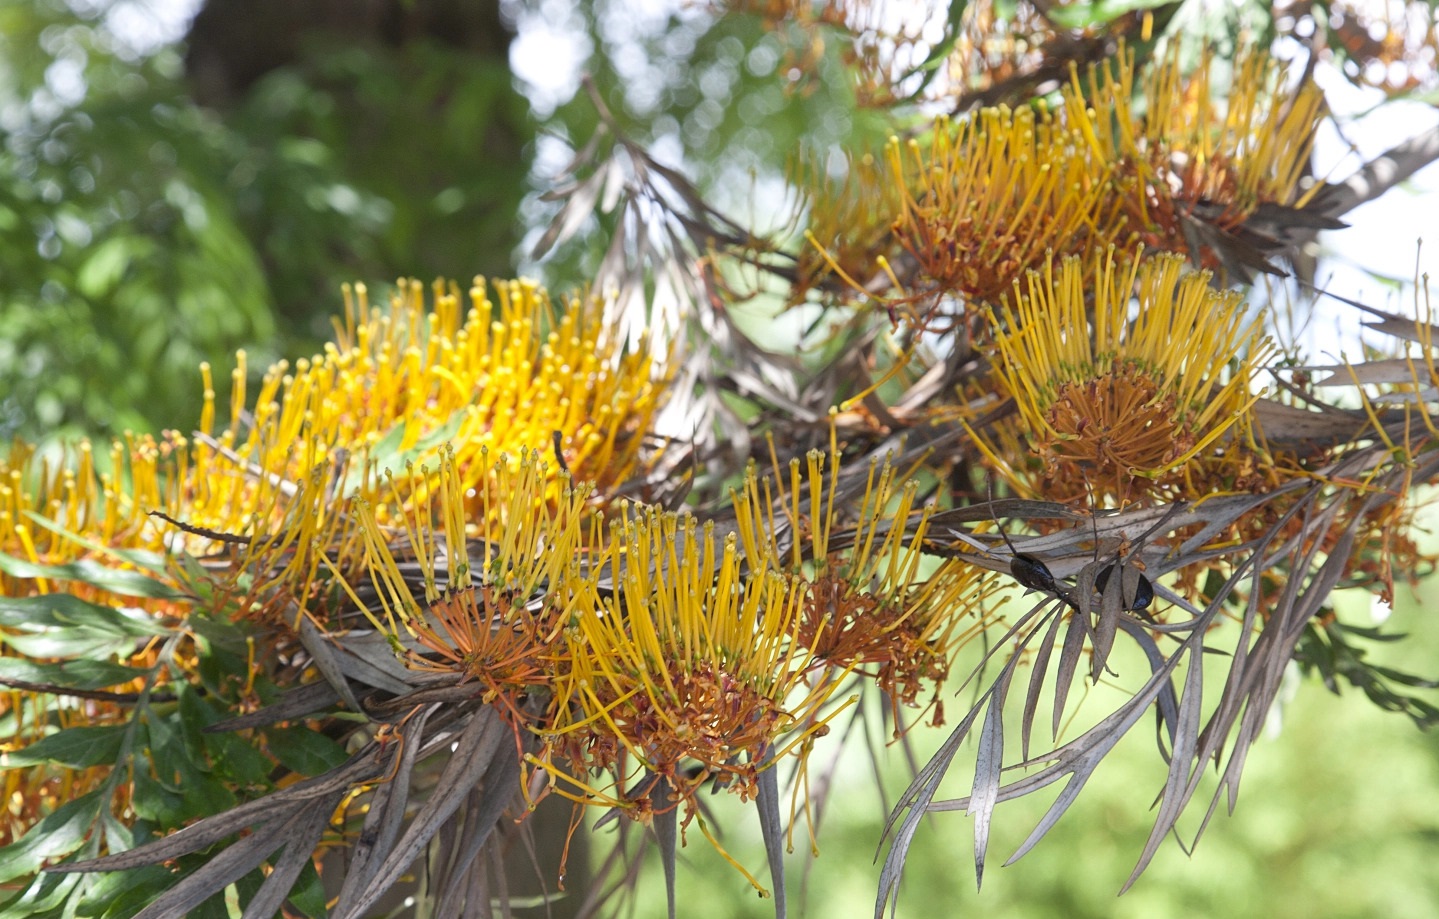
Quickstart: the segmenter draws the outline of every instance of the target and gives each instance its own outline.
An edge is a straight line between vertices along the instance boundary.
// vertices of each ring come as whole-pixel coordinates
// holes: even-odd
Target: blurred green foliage
[[[801,157],[838,167],[841,150],[877,150],[898,127],[889,111],[857,105],[854,77],[838,30],[813,23],[773,26],[754,14],[717,15],[703,4],[642,5],[621,1],[516,3],[522,29],[527,15],[549,22],[556,9],[568,9],[566,28],[585,38],[586,55],[572,63],[576,80],[586,74],[594,90],[539,103],[544,126],[536,169],[537,186],[543,189],[599,126],[594,97],[599,97],[627,138],[654,152],[663,163],[678,164],[714,208],[753,230],[799,245],[800,239],[781,223],[793,217],[793,201],[783,180]],[[583,285],[593,278],[615,230],[614,212],[592,220],[539,264],[521,259],[522,270],[540,275],[553,290]],[[560,207],[530,198],[523,214],[531,246]]]
[[[200,395],[198,364],[249,342],[263,346],[274,337],[272,302],[259,261],[232,209],[225,178],[238,140],[212,117],[188,104],[178,79],[178,59],[167,53],[130,59],[107,31],[62,5],[11,2],[0,8],[0,85],[5,155],[0,160],[0,420],[0,435],[19,433],[34,439],[73,427],[100,432],[152,427],[163,418],[177,425],[195,417]]]
[[[511,271],[516,212],[528,172],[526,110],[511,86],[508,64],[421,40],[385,50],[320,41],[295,65],[274,71],[257,82],[228,117],[228,124],[249,143],[231,178],[237,192],[235,206],[250,238],[256,241],[284,323],[323,337],[341,280],[450,277],[466,281],[475,274],[504,275]]]
[[[783,168],[798,150],[827,151],[833,147],[862,148],[884,140],[895,126],[884,111],[857,107],[852,73],[844,58],[845,44],[811,23],[768,28],[762,19],[753,15],[701,16],[681,5],[664,18],[647,18],[630,4],[610,0],[577,7],[587,34],[597,36],[598,48],[584,66],[618,120],[632,138],[648,145],[663,140],[675,146],[702,186],[755,173],[772,173]],[[591,102],[581,94],[557,111],[557,118],[582,141],[597,123]],[[743,198],[733,188],[727,194],[732,202]]]
[[[197,103],[176,44],[137,49],[110,18],[125,4],[70,4],[60,0],[3,0],[0,4],[0,287],[0,440],[17,434],[31,439],[193,426],[202,400],[198,363],[211,360],[223,391],[231,352],[248,347],[255,373],[279,356],[309,353],[326,334],[343,280],[509,273],[532,129],[504,58],[477,54],[422,37],[398,44],[317,38],[213,109]]]

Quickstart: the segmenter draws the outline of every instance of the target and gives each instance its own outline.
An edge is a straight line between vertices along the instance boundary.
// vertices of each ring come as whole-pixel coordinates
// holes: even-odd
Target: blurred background
[[[0,443],[16,436],[41,441],[193,426],[199,415],[201,360],[224,382],[234,350],[246,349],[252,371],[313,352],[328,336],[342,281],[363,280],[378,292],[394,277],[538,276],[558,291],[580,289],[597,268],[607,227],[595,219],[541,263],[527,256],[557,208],[542,197],[597,124],[580,79],[587,72],[631,138],[685,171],[723,212],[761,231],[785,226],[783,175],[796,149],[872,148],[894,125],[855,100],[836,41],[686,0],[506,0],[0,0]],[[921,830],[903,886],[899,915],[976,911],[1014,917],[1439,917],[1439,739],[1349,690],[1337,697],[1296,673],[1292,693],[1251,758],[1236,817],[1216,816],[1192,859],[1172,839],[1132,891],[1115,900],[1149,832],[1149,803],[1165,777],[1152,748],[1138,742],[1108,765],[1057,829],[1017,866],[989,870],[982,893],[974,890],[969,820],[959,814],[939,814]],[[900,747],[886,748],[882,784],[858,742],[837,762],[817,859],[798,891],[812,916],[868,916],[878,881],[874,856],[885,809],[910,775]],[[1437,261],[1415,241],[1436,223],[1424,193],[1439,187],[1435,168],[1348,217],[1356,227],[1324,235],[1320,278],[1376,306],[1413,310],[1415,277]],[[1316,173],[1339,179],[1381,150],[1436,123],[1432,87],[1385,93],[1337,70],[1323,72],[1337,114],[1317,147]],[[680,880],[681,903],[705,904],[694,916],[767,916],[771,910],[694,832]],[[1385,631],[1414,633],[1414,640],[1379,646],[1374,654],[1408,672],[1435,673],[1435,590],[1416,597],[1404,589]],[[1270,3],[1194,4],[1194,27],[1221,35],[1272,28]],[[1337,307],[1308,320],[1318,352],[1358,351],[1357,318]],[[1018,846],[1047,801],[999,809],[993,853]],[[754,871],[765,863],[749,813],[724,821],[727,847]],[[664,914],[657,862],[635,905],[639,917]],[[942,28],[945,4],[874,4],[884,15],[929,17]],[[920,727],[910,736],[921,759],[945,736]],[[1354,617],[1390,615],[1363,596]]]

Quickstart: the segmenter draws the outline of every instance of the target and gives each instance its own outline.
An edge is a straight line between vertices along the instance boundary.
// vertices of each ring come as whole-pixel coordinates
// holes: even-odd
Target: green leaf
[[[0,637],[0,641],[32,657],[86,657],[98,659],[114,654],[128,654],[137,640],[169,633],[169,629],[143,610],[104,606],[87,602],[69,594],[45,594],[33,597],[0,598],[0,625],[19,631]]]
[[[327,898],[322,880],[311,862],[305,865],[288,898],[290,903],[296,907],[300,913],[312,919],[324,919],[328,916],[326,904]]]
[[[181,795],[155,779],[151,771],[151,761],[146,757],[136,757],[132,777],[133,784],[131,805],[137,816],[165,829],[178,826],[184,821],[184,801]]]
[[[378,470],[382,472],[387,469],[400,471],[409,463],[418,461],[446,442],[452,440],[459,430],[469,410],[463,406],[453,411],[444,424],[419,437],[409,449],[401,450],[406,431],[406,423],[402,421],[390,429],[369,451],[369,461]],[[360,486],[355,483],[352,490]]]
[[[1396,642],[1401,641],[1408,637],[1406,633],[1397,633],[1385,632],[1379,627],[1362,627],[1349,625],[1336,620],[1326,624],[1326,629],[1332,632],[1346,633],[1370,640],[1382,642]]]
[[[233,653],[243,656],[248,652],[247,633],[243,627],[237,624],[212,617],[203,613],[190,617],[186,626],[208,645],[227,649]],[[209,653],[210,648],[206,646],[205,653]]]
[[[181,589],[193,595],[198,607],[211,610],[214,588],[210,573],[202,566],[196,557],[187,552],[177,551],[166,557],[178,567],[178,573],[174,575]]]
[[[113,877],[115,886],[98,890],[95,900],[101,910],[92,914],[108,919],[127,919],[134,916],[146,905],[179,880],[182,875],[159,866],[146,866],[122,872],[115,872],[102,875],[108,880]]]
[[[235,807],[240,801],[220,778],[208,772],[197,769],[190,763],[181,767],[181,788],[183,795],[184,817],[187,822],[225,812]]]
[[[230,732],[207,733],[205,729],[228,716],[229,712],[220,710],[216,700],[187,687],[179,692],[179,704],[186,745],[194,762],[209,764],[209,769],[229,787],[239,789],[269,787],[268,777],[275,763],[257,748],[255,742]]]
[[[168,634],[172,630],[144,611],[91,603],[70,594],[57,593],[17,598],[0,598],[0,625],[16,628],[58,628],[77,627],[96,630],[119,636],[142,638]]]
[[[46,632],[24,635],[0,636],[0,645],[6,645],[22,654],[34,657],[51,658],[89,657],[102,658],[125,654],[133,649],[133,641],[102,636],[77,630],[51,630]]]
[[[42,578],[65,581],[78,581],[118,595],[162,599],[183,599],[187,596],[171,586],[136,572],[117,570],[89,559],[58,565],[41,565],[0,553],[0,570],[13,577],[25,579]]]
[[[237,890],[241,904],[248,904],[258,892],[263,885],[266,876],[261,869],[257,869],[241,877],[233,886]]]
[[[176,688],[180,721],[180,735],[191,762],[201,763],[205,761],[204,728],[220,719],[201,701],[198,694],[187,686],[181,685]]]
[[[6,901],[0,909],[0,914],[10,919],[38,919],[52,917],[67,919],[64,910],[67,904],[79,899],[88,890],[93,887],[93,879],[75,875],[65,875],[41,873],[30,880],[29,886],[13,899]]]
[[[241,788],[268,786],[268,776],[274,763],[251,744],[234,733],[204,734],[203,741],[206,750],[218,773],[222,774],[231,785]]]
[[[65,538],[73,543],[97,554],[112,557],[133,565],[138,569],[160,578],[168,577],[167,557],[165,553],[146,550],[121,548],[104,545],[86,536],[72,532],[61,526],[56,522],[33,511],[25,511],[25,516],[37,525]]]
[[[18,657],[0,657],[0,681],[7,680],[58,686],[78,690],[99,690],[148,676],[150,670],[126,666],[105,660],[77,659],[54,663],[39,663]]]
[[[392,462],[394,458],[399,456],[407,425],[402,421],[391,427],[370,449],[370,459],[382,468],[384,464]]]
[[[322,734],[304,727],[272,727],[265,732],[269,740],[270,753],[284,766],[301,775],[316,776],[343,764],[348,758],[342,746]]]
[[[162,717],[154,707],[145,721],[156,782],[171,794],[178,797],[180,821],[212,815],[234,806],[237,802],[235,795],[204,762],[203,745],[199,726],[193,726],[184,710],[185,691],[180,689],[181,705],[171,709],[171,717]],[[174,801],[168,794],[162,802],[169,807]]]
[[[105,800],[101,791],[97,790],[64,804],[29,829],[21,839],[10,845],[0,849],[0,883],[35,873],[48,860],[68,855],[83,845],[90,830],[98,816]]]
[[[45,737],[21,749],[0,755],[0,771],[51,762],[78,769],[107,763],[113,764],[119,756],[128,725],[114,725],[70,727]]]
[[[1439,680],[1425,678],[1391,668],[1377,665],[1371,665],[1372,672],[1382,677],[1405,686],[1424,689],[1434,689],[1439,688]]]
[[[138,260],[153,248],[154,241],[144,237],[122,235],[113,237],[94,247],[91,253],[78,269],[75,280],[76,287],[88,297],[99,298],[109,293],[119,283],[132,260]]]

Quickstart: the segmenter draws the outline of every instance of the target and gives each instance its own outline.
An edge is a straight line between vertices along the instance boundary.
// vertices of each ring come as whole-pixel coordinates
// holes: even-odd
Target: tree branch
[[[1403,142],[1368,163],[1351,177],[1333,186],[1331,216],[1339,216],[1380,196],[1394,186],[1406,180],[1422,168],[1439,159],[1439,125],[1428,131]]]

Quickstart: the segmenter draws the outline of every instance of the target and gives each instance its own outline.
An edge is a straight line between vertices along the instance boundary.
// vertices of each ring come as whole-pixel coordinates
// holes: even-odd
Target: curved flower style
[[[557,732],[579,731],[583,761],[591,768],[613,772],[619,789],[639,766],[667,782],[669,801],[686,802],[702,782],[714,778],[747,798],[754,793],[757,773],[800,744],[802,738],[823,730],[815,716],[834,690],[834,684],[805,685],[815,655],[797,640],[802,584],[762,564],[746,566],[733,533],[718,541],[713,522],[700,527],[692,517],[661,513],[653,508],[624,508],[610,524],[608,543],[598,559],[613,572],[613,585],[596,591],[597,604],[578,610],[570,651],[573,668],[568,695],[577,701],[569,723],[562,712]]]
[[[56,461],[37,453],[32,445],[15,442],[7,454],[0,455],[0,550],[33,562],[69,560],[73,555],[54,556],[67,542],[48,530],[36,527],[29,515],[36,514],[73,533],[84,533],[106,544],[127,540],[138,521],[122,507],[122,492],[112,475],[99,471],[92,444],[83,441],[74,450],[73,459],[67,455]],[[30,587],[0,571],[0,596],[22,596]],[[116,441],[109,459],[111,468],[123,469],[123,446]]]
[[[759,793],[761,774],[789,756],[802,773],[814,739],[827,732],[827,722],[849,703],[832,702],[848,676],[875,680],[895,708],[915,705],[923,684],[933,686],[935,721],[942,718],[937,698],[955,647],[982,628],[978,622],[963,636],[959,622],[977,608],[988,583],[981,572],[954,561],[929,572],[920,555],[929,508],[912,514],[916,487],[897,488],[891,466],[871,468],[857,530],[846,529],[846,546],[829,544],[843,500],[836,498],[839,462],[812,451],[805,477],[797,460],[773,502],[752,468],[733,501],[735,517],[722,524],[630,505],[609,521],[603,545],[590,543],[588,572],[567,582],[564,668],[556,669],[548,751],[534,760],[559,781],[559,792],[581,803],[616,808],[641,821],[678,807],[686,823],[700,814],[694,795],[707,783],[749,799]],[[905,533],[918,515],[918,532]]]
[[[663,365],[642,347],[628,350],[604,331],[599,301],[575,301],[563,312],[532,282],[496,284],[494,301],[479,280],[464,310],[456,288],[437,285],[431,310],[418,282],[402,282],[388,313],[370,309],[363,286],[350,290],[336,342],[312,359],[271,367],[252,401],[246,394],[246,355],[238,355],[227,425],[219,428],[210,366],[202,366],[207,402],[196,434],[128,435],[101,452],[85,442],[57,459],[17,444],[0,462],[0,553],[51,566],[119,550],[182,550],[208,558],[202,565],[219,580],[212,606],[248,617],[294,625],[301,611],[321,622],[346,603],[337,585],[363,567],[366,549],[356,499],[364,499],[373,526],[408,524],[416,546],[430,527],[415,514],[429,505],[437,477],[410,472],[383,486],[378,470],[437,458],[443,442],[455,445],[445,461],[452,505],[461,509],[487,554],[514,560],[519,544],[539,530],[552,540],[553,521],[584,503],[553,468],[543,475],[518,459],[497,470],[492,456],[558,450],[560,463],[611,488],[628,479],[663,390]],[[483,610],[512,601],[488,579],[469,596],[452,596],[450,612],[429,625],[432,646],[452,627],[459,656],[483,656],[485,634],[471,627]],[[14,598],[64,589],[93,602],[142,605],[157,616],[185,620],[191,605],[167,600],[118,600],[83,584],[0,574],[0,593]],[[28,789],[8,811],[8,825],[18,833],[56,803],[57,770],[42,766],[7,772],[9,787]],[[66,713],[80,724],[102,725],[125,716],[123,708],[100,700]],[[65,774],[63,798],[105,778],[95,770]],[[1,743],[13,752],[40,738],[27,727]],[[0,698],[0,713],[13,713],[30,704],[22,694]],[[148,648],[120,662],[146,670],[156,662]],[[522,482],[524,487],[498,491],[476,485]],[[522,493],[533,506],[513,505]]]
[[[359,546],[358,535],[342,526],[349,495],[376,496],[379,470],[436,457],[443,442],[454,444],[456,467],[468,491],[493,471],[489,456],[560,448],[564,465],[579,478],[610,489],[628,479],[663,392],[664,365],[643,348],[630,350],[604,333],[601,302],[575,300],[560,312],[541,288],[524,280],[496,284],[498,302],[490,300],[484,280],[477,280],[464,311],[456,287],[436,284],[432,311],[418,282],[402,281],[387,313],[370,309],[365,286],[346,287],[346,316],[338,325],[337,341],[312,359],[278,363],[267,371],[252,402],[248,395],[246,354],[236,356],[228,424],[218,429],[210,366],[201,366],[208,401],[194,439],[171,431],[159,439],[133,434],[110,449],[107,463],[97,463],[89,443],[78,447],[76,464],[32,462],[22,445],[0,467],[0,548],[35,561],[62,562],[86,551],[76,543],[26,524],[25,512],[35,512],[73,532],[113,547],[213,551],[217,532],[243,538],[248,563],[263,554],[286,572],[283,583],[307,582],[319,565],[307,546]],[[373,509],[383,524],[426,495],[402,478]],[[189,526],[177,535],[146,515],[156,509]],[[547,488],[552,501],[564,490],[556,477]]]
[[[491,456],[553,450],[573,474],[611,489],[629,477],[662,392],[662,368],[643,347],[630,351],[604,332],[598,300],[574,301],[561,313],[533,282],[514,281],[496,285],[498,303],[490,301],[484,281],[477,281],[464,312],[457,288],[435,284],[433,311],[426,311],[422,285],[403,281],[385,314],[369,309],[365,287],[347,288],[346,318],[324,356],[297,364],[292,374],[282,362],[265,375],[249,427],[242,424],[243,378],[238,369],[231,421],[212,450],[196,450],[193,494],[181,496],[182,505],[204,526],[223,509],[228,527],[241,528],[237,515],[256,516],[269,526],[250,544],[244,568],[277,572],[250,593],[261,598],[283,583],[300,596],[312,593],[322,546],[333,558],[354,559],[359,540],[335,494],[369,496],[378,523],[399,519],[413,502],[425,500],[428,479],[400,477],[379,497],[376,470],[433,457],[443,442],[453,444],[453,464],[468,496],[467,519],[503,528],[496,508],[481,506],[480,480],[496,475]],[[564,486],[555,475],[546,487],[547,501],[560,501]],[[292,481],[304,483],[286,493],[279,485]]]
[[[797,176],[812,247],[790,258],[631,138],[592,85],[598,129],[559,178],[545,250],[597,214],[610,242],[601,273],[644,302],[686,300],[671,364],[642,330],[606,328],[604,302],[554,303],[535,283],[401,284],[387,306],[350,287],[334,341],[319,354],[252,376],[241,353],[226,403],[203,366],[207,400],[197,429],[38,456],[22,444],[0,460],[0,844],[0,913],[185,915],[209,908],[364,917],[405,877],[423,876],[434,914],[485,913],[518,817],[550,792],[572,802],[571,822],[621,823],[620,844],[581,893],[593,906],[629,868],[635,835],[658,842],[672,914],[679,830],[696,825],[723,854],[701,793],[724,790],[757,807],[778,917],[786,915],[786,841],[844,783],[842,772],[810,772],[822,744],[876,736],[869,715],[890,716],[896,740],[920,720],[943,723],[955,677],[970,674],[958,722],[892,809],[876,912],[897,892],[906,853],[928,815],[952,809],[973,815],[978,880],[998,805],[1039,790],[1054,802],[1014,858],[1032,849],[1131,729],[1152,719],[1164,777],[1155,824],[1130,884],[1198,796],[1230,794],[1291,661],[1361,687],[1378,704],[1434,725],[1439,709],[1402,689],[1428,683],[1369,663],[1346,636],[1387,637],[1351,626],[1331,591],[1362,584],[1384,597],[1420,563],[1411,493],[1439,478],[1435,326],[1381,313],[1365,327],[1426,350],[1346,368],[1359,399],[1326,404],[1297,346],[1277,363],[1292,401],[1261,399],[1255,369],[1275,353],[1262,331],[1272,305],[1217,291],[1179,255],[1233,275],[1261,269],[1295,234],[1333,221],[1301,183],[1320,95],[1254,51],[1229,75],[1207,55],[1187,77],[1176,50],[1138,72],[1132,56],[1084,71],[1132,35],[1176,49],[1174,4],[1097,16],[1089,4],[948,4],[950,16],[910,22],[872,0],[736,0],[785,34],[754,44],[755,26],[718,23],[700,57],[726,65],[741,38],[744,94],[776,67],[784,94],[821,88],[798,65],[815,60],[843,93],[785,113],[859,138],[876,119],[845,125],[848,103],[888,107],[899,140]],[[747,300],[810,297],[797,348],[751,339]],[[82,265],[90,298],[126,303],[125,265],[100,257]],[[1111,675],[1122,691],[1106,712],[1075,703]],[[992,584],[1034,594],[1017,615],[989,599]],[[688,439],[654,462],[652,425]],[[665,389],[683,380],[671,422],[653,425]],[[996,500],[984,466],[998,467],[1020,495]],[[690,513],[622,501],[684,494]],[[767,432],[770,462],[736,472]],[[809,451],[830,405],[829,451]],[[925,125],[942,93],[958,115]],[[67,230],[57,238],[82,264],[89,256]]]
[[[347,593],[413,669],[461,674],[520,731],[535,731],[547,745],[532,761],[560,781],[559,792],[581,803],[620,808],[640,820],[679,807],[687,822],[699,813],[692,796],[709,782],[748,798],[757,794],[760,774],[791,754],[803,766],[813,741],[839,709],[830,702],[850,673],[875,680],[896,707],[915,705],[922,683],[934,686],[935,721],[942,720],[937,695],[960,637],[959,621],[979,606],[983,573],[952,560],[926,576],[920,554],[931,507],[918,512],[918,530],[905,537],[917,487],[896,488],[893,467],[871,466],[851,546],[830,546],[837,505],[838,460],[811,452],[806,483],[796,460],[774,506],[752,470],[736,500],[732,531],[720,538],[715,523],[624,503],[608,522],[588,509],[588,488],[566,488],[559,503],[547,499],[548,476],[537,455],[510,464],[503,456],[470,495],[453,452],[446,449],[438,473],[415,466],[389,483],[392,493],[427,495],[388,528],[379,523],[368,500],[356,503],[372,583],[347,577]]]
[[[526,694],[547,693],[566,664],[561,633],[568,616],[588,519],[588,487],[566,487],[555,504],[546,500],[551,478],[536,454],[513,463],[501,456],[480,486],[478,525],[466,521],[467,490],[452,450],[446,448],[438,474],[409,469],[409,492],[420,492],[423,479],[435,486],[429,497],[406,515],[394,534],[379,526],[368,501],[358,506],[379,611],[372,611],[350,587],[351,595],[381,633],[390,636],[411,668],[462,674],[462,680],[479,682],[486,702],[493,704],[518,728]],[[417,572],[423,587],[423,606],[417,598],[398,560]],[[486,525],[495,519],[503,522],[497,530]],[[446,572],[446,583],[438,584],[438,572]]]
[[[514,455],[549,447],[559,433],[566,466],[579,478],[610,487],[627,479],[660,396],[662,367],[644,347],[630,351],[603,331],[601,303],[594,299],[574,301],[558,311],[544,290],[528,280],[495,284],[498,303],[490,299],[484,279],[476,279],[465,310],[457,287],[435,284],[432,310],[426,310],[423,288],[417,281],[401,281],[386,313],[371,310],[363,284],[346,290],[346,317],[325,354],[291,368],[283,361],[265,374],[250,423],[245,425],[243,363],[238,369],[229,426],[215,439],[242,459],[272,474],[296,481],[340,449],[381,464],[433,455],[443,441],[454,444],[455,462],[469,488],[490,470],[479,457],[486,450]],[[219,466],[210,477],[241,489],[235,473],[212,454],[201,458]],[[218,503],[232,495],[196,492],[196,504]]]
[[[900,191],[889,171],[889,162],[867,154],[848,158],[842,178],[827,173],[823,160],[817,157],[802,161],[793,171],[793,181],[799,190],[800,216],[807,224],[809,242],[797,255],[796,280],[790,299],[796,302],[834,273],[844,283],[855,285],[854,279],[872,277],[891,243],[891,225],[900,208]]]
[[[916,508],[917,484],[911,479],[898,486],[898,471],[888,462],[871,462],[858,506],[836,496],[840,474],[839,457],[833,447],[828,455],[810,450],[803,466],[797,458],[789,463],[787,488],[782,475],[775,475],[783,526],[764,526],[773,505],[751,476],[741,494],[732,495],[740,535],[763,540],[758,544],[744,543],[745,558],[769,558],[800,577],[805,585],[797,639],[831,669],[872,678],[892,706],[896,734],[902,730],[901,706],[916,706],[922,688],[929,686],[934,724],[944,722],[940,695],[956,650],[988,625],[977,613],[994,583],[983,570],[949,559],[927,572],[922,550],[934,504]],[[842,528],[847,534],[843,545],[832,543],[832,534]],[[775,537],[776,530],[790,535],[788,547],[781,547]],[[961,629],[961,620],[974,615],[971,627]],[[900,524],[917,516],[910,529]]]
[[[124,550],[160,548],[155,525],[144,516],[149,499],[144,471],[168,459],[169,447],[127,434],[128,444],[117,441],[99,458],[88,441],[60,454],[37,453],[30,445],[16,442],[0,461],[0,553],[33,565],[60,565],[82,559],[87,563],[59,579],[6,566],[0,572],[0,597],[11,602],[0,626],[0,652],[11,666],[4,674],[38,675],[63,669],[64,655],[75,647],[50,636],[66,623],[29,602],[45,594],[69,594],[59,600],[74,602],[82,618],[91,610],[120,604],[160,623],[181,621],[190,613],[190,601],[174,597],[120,596],[105,589],[106,565],[127,565],[141,556]],[[0,698],[0,761],[4,762],[0,824],[0,846],[11,844],[57,808],[113,785],[111,804],[115,814],[130,808],[130,783],[114,783],[109,766],[73,768],[38,758],[18,767],[28,747],[70,727],[120,731],[128,713],[112,699],[147,691],[147,673],[164,673],[161,642],[117,641],[95,654],[101,668],[109,668],[111,682],[91,698],[65,697],[46,692],[43,676],[7,682]],[[62,660],[60,668],[43,662],[56,656]],[[105,554],[111,547],[123,550],[114,556]],[[160,566],[158,555],[144,560]]]
[[[1082,245],[1102,245],[1110,240],[1112,218],[1104,204],[1107,168],[1090,156],[1083,139],[1041,105],[1014,110],[1004,107],[983,109],[953,128],[947,118],[938,119],[927,151],[916,140],[904,145],[892,138],[885,153],[903,193],[902,209],[894,225],[895,236],[939,289],[973,301],[996,302],[1026,270],[1042,265],[1048,251],[1070,252]]]
[[[1083,499],[1087,493],[1063,494],[1063,488],[1090,488],[1095,496],[1123,502],[1175,490],[1184,465],[1228,436],[1248,439],[1244,414],[1258,396],[1250,391],[1254,367],[1262,363],[1270,348],[1256,321],[1245,322],[1242,293],[1214,291],[1207,273],[1186,273],[1182,256],[1133,257],[1117,263],[1112,249],[1089,271],[1074,257],[1028,275],[1024,285],[1015,284],[1014,307],[991,313],[996,345],[994,372],[1015,401],[1033,453],[1043,461],[1047,496],[1058,500]],[[1010,469],[982,437],[975,439],[1000,469]],[[1137,294],[1137,313],[1130,315]]]
[[[1118,55],[1115,68],[1091,66],[1085,86],[1075,72],[1063,96],[1068,123],[1081,133],[1099,160],[1111,165],[1123,222],[1116,239],[1136,238],[1150,248],[1189,253],[1209,269],[1224,267],[1246,278],[1248,269],[1268,270],[1265,255],[1282,244],[1286,227],[1330,225],[1324,219],[1299,211],[1321,186],[1295,198],[1324,108],[1323,93],[1310,81],[1288,90],[1287,69],[1262,52],[1251,48],[1237,56],[1225,104],[1211,90],[1213,55],[1207,50],[1194,74],[1184,78],[1181,73],[1178,42],[1167,58],[1144,73],[1141,95],[1148,107],[1142,115],[1135,111],[1135,69],[1132,49]]]

